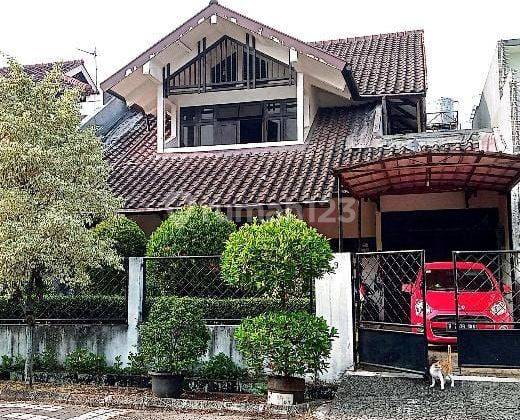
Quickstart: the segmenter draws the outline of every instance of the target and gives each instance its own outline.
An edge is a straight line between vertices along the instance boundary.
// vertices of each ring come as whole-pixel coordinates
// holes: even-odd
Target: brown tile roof
[[[311,202],[326,202],[332,198],[335,184],[332,170],[341,165],[372,160],[418,150],[475,150],[479,147],[475,137],[467,136],[457,136],[448,141],[436,141],[428,136],[424,142],[410,137],[382,139],[373,138],[374,110],[372,105],[365,105],[360,107],[320,109],[306,144],[283,147],[259,148],[246,150],[197,153],[156,153],[156,137],[155,120],[150,116],[151,130],[147,131],[145,117],[131,110],[104,139],[106,156],[111,165],[110,184],[115,193],[124,199],[126,211],[164,210],[176,208],[192,202],[214,206],[240,206]]]
[[[36,81],[41,81],[45,76],[48,73],[53,69],[55,65],[59,64],[63,73],[66,73],[80,66],[84,65],[84,60],[68,60],[68,61],[23,65],[24,71]],[[73,77],[68,76],[64,74],[63,77],[65,86],[69,88],[77,88],[83,93],[88,95],[96,93],[90,84],[81,81]],[[0,75],[6,75],[9,67],[0,68]]]
[[[316,42],[310,44],[349,63],[360,95],[374,95],[416,93],[425,93],[427,88],[426,75],[426,67],[424,45],[424,34],[422,30],[409,31],[374,35]]]
[[[151,119],[154,128],[148,132],[144,118],[137,114],[131,114],[113,131],[106,136],[106,155],[112,166],[112,173],[109,181],[114,191],[125,199],[125,209],[166,208],[175,208],[191,202],[217,206],[327,201],[332,196],[334,184],[332,168],[354,158],[359,153],[349,147],[361,143],[366,144],[371,141],[374,115],[373,107],[364,106],[355,108],[325,109],[321,111],[306,144],[283,147],[260,148],[237,151],[186,154],[182,153],[156,154],[155,120]]]

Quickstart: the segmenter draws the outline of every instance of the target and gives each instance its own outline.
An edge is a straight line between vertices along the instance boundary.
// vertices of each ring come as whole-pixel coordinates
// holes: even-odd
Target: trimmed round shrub
[[[147,256],[156,257],[162,257],[219,256],[224,249],[226,240],[236,229],[234,222],[228,219],[222,212],[213,210],[206,206],[191,205],[172,213],[157,229],[150,237],[147,247]],[[191,258],[157,259],[147,261],[147,285],[152,295],[201,296],[212,296],[219,295],[225,285],[220,279],[219,272],[219,257],[215,258]]]
[[[144,232],[136,222],[122,215],[119,215],[103,221],[96,225],[93,230],[96,236],[105,239],[110,239],[113,243],[114,248],[118,254],[122,257],[144,256],[146,251],[147,238]]]
[[[251,224],[246,224],[230,236],[221,260],[221,272],[224,279],[231,285],[243,288],[257,290],[263,290],[271,296],[275,296],[281,301],[283,307],[289,300],[290,296],[300,297],[308,291],[312,281],[327,273],[332,271],[331,261],[333,257],[331,249],[327,239],[290,212],[282,215],[277,215],[269,220],[260,222],[256,220]]]
[[[141,325],[139,332],[140,336],[140,355],[150,372],[181,374],[192,371],[198,360],[206,352],[210,336],[209,331],[202,319],[202,313],[199,307],[188,300],[181,298],[158,298],[153,305],[147,321]]]
[[[326,360],[330,355],[333,340],[337,334],[336,328],[329,328],[325,320],[321,317],[317,317],[306,312],[273,312],[244,320],[235,332],[238,348],[245,360],[249,368],[257,374],[261,374],[267,368],[273,375],[290,376],[300,376],[306,374],[313,374],[321,372],[329,367]]]
[[[96,225],[93,229],[95,236],[101,239],[111,241],[116,252],[122,258],[145,255],[147,238],[144,232],[137,223],[121,215],[119,215],[103,221]],[[127,284],[127,276],[124,270],[118,269],[111,267],[102,267],[89,270],[89,276],[91,281],[86,287],[86,291],[90,293],[111,295],[116,294],[124,294]]]

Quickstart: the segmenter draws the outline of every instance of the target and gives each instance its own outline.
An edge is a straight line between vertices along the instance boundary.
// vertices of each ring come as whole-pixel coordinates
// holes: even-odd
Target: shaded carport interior
[[[520,156],[497,152],[466,150],[459,148],[455,150],[432,150],[415,151],[406,150],[399,152],[389,150],[387,154],[358,163],[342,166],[335,169],[335,173],[342,187],[338,189],[359,200],[370,200],[376,202],[380,211],[381,198],[387,196],[414,196],[429,198],[426,194],[456,192],[464,194],[466,206],[462,209],[427,210],[381,213],[381,228],[382,250],[426,249],[426,259],[435,260],[449,258],[452,250],[470,249],[475,250],[498,249],[512,243],[511,234],[511,213],[510,192],[520,179]],[[480,192],[490,192],[500,195],[507,209],[507,225],[501,230],[498,222],[499,216],[499,209],[495,207],[470,209],[468,203],[471,197]],[[340,224],[340,238],[343,235]]]

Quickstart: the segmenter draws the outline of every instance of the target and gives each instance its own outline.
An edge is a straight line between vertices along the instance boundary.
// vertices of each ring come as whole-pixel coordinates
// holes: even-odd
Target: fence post
[[[329,326],[335,327],[338,331],[338,336],[333,343],[328,370],[320,375],[321,379],[331,383],[338,380],[345,371],[354,369],[354,331],[351,254],[347,253],[334,254],[335,272],[317,280],[315,284],[316,308],[316,315],[324,318]]]
[[[130,352],[135,353],[137,352],[138,339],[138,325],[142,322],[143,310],[144,280],[144,259],[141,257],[129,257],[128,282],[128,312],[127,349],[126,362],[128,362],[128,355]]]

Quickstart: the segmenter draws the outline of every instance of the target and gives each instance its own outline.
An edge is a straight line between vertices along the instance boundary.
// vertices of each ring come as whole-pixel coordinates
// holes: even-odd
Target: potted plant
[[[257,317],[244,320],[236,331],[237,347],[252,370],[259,373],[266,369],[269,373],[267,386],[268,390],[268,402],[277,405],[289,405],[304,402],[305,384],[304,375],[320,373],[329,366],[326,360],[329,356],[331,351],[332,341],[338,332],[333,328],[329,328],[323,318],[314,316],[306,312],[275,312],[264,314]]]
[[[236,332],[238,347],[250,367],[257,372],[267,370],[270,375],[268,381],[268,402],[275,404],[290,404],[302,402],[305,389],[304,374],[321,372],[327,365],[325,361],[329,355],[336,330],[328,327],[324,319],[316,317],[307,312],[291,311],[294,298],[308,297],[311,292],[313,281],[332,270],[331,262],[333,257],[328,240],[293,214],[287,213],[262,222],[257,221],[243,226],[236,232],[231,234],[222,257],[221,272],[225,280],[231,284],[242,288],[263,291],[265,295],[277,299],[278,304],[274,311],[244,321]]]
[[[191,370],[198,360],[206,351],[210,337],[209,332],[202,318],[202,311],[191,301],[183,298],[163,297],[155,301],[147,321],[140,328],[140,353],[149,372],[152,380],[152,391],[155,396],[162,398],[177,398],[181,395],[185,372]]]

